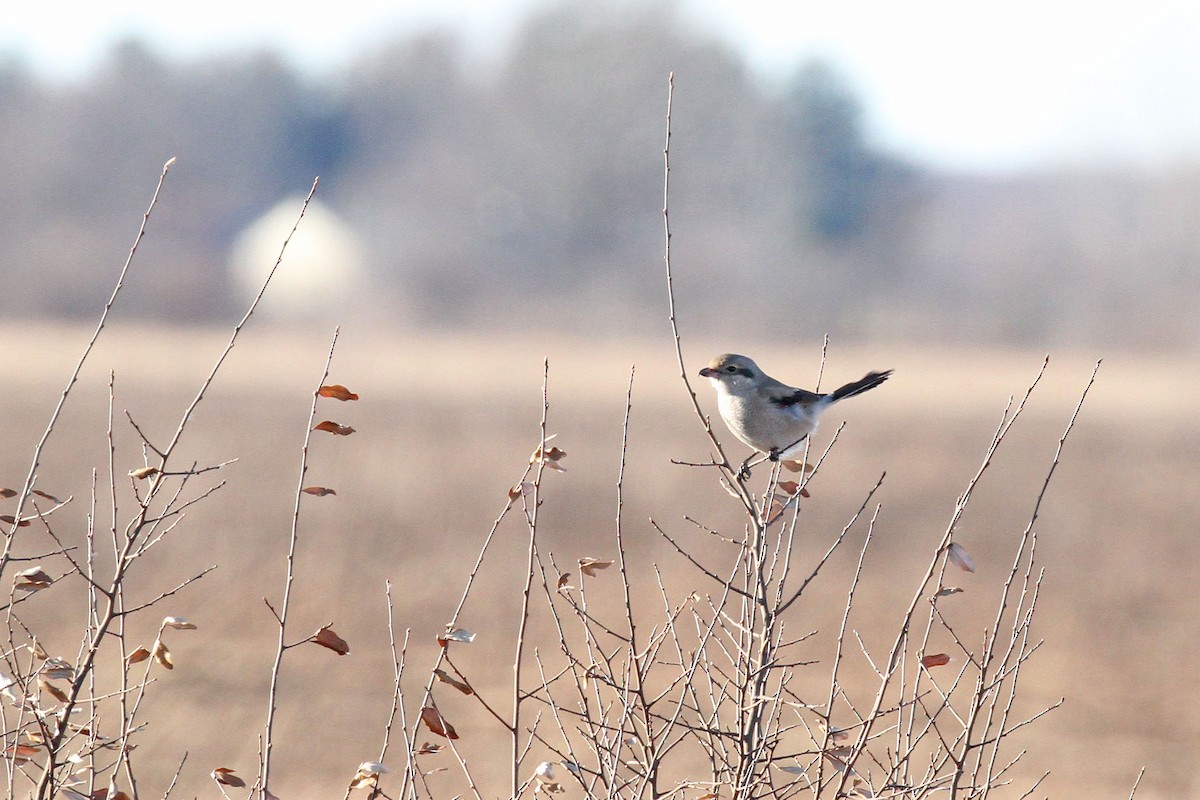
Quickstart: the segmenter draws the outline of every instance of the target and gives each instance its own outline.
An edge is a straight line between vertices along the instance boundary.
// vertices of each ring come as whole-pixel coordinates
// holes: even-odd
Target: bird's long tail
[[[841,386],[828,395],[831,403],[857,395],[879,386],[893,374],[893,369],[881,372],[871,372],[859,380]]]

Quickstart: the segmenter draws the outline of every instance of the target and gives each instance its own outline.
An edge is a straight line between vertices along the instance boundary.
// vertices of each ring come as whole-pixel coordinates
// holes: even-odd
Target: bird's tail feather
[[[834,402],[863,393],[880,385],[892,375],[893,369],[881,372],[871,372],[859,380],[843,385],[829,394],[830,402]]]

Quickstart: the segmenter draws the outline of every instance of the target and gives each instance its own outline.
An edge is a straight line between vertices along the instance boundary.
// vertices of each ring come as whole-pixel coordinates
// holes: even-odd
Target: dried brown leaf
[[[452,686],[464,694],[469,695],[474,695],[473,689],[466,683],[457,679],[441,669],[437,669],[433,671],[439,680]]]
[[[147,660],[151,655],[150,651],[144,647],[139,647],[127,656],[126,661],[126,665],[132,665]]]
[[[325,420],[315,426],[313,430],[317,430],[332,433],[332,434],[346,436],[354,433],[355,429],[349,426],[344,426],[330,420]]]
[[[331,398],[343,401],[355,401],[359,399],[359,395],[350,391],[345,386],[338,384],[321,386],[317,394],[322,397]]]
[[[975,573],[975,565],[973,560],[963,547],[957,543],[951,543],[948,549],[947,554],[950,561],[964,571],[971,573]]]
[[[473,632],[460,628],[454,628],[436,639],[441,647],[446,647],[449,642],[472,643],[477,635]]]
[[[529,464],[535,464],[541,462],[547,467],[558,471],[565,472],[566,468],[560,463],[562,459],[566,457],[567,453],[556,446],[554,446],[547,450],[543,451],[540,447],[530,456]]]
[[[964,589],[957,587],[944,587],[937,592],[935,596],[940,598],[941,597],[949,596],[955,594],[964,592]]]
[[[44,663],[40,669],[40,674],[50,680],[58,680],[73,681],[75,676],[75,671],[73,665],[64,659],[60,658],[46,658]]]
[[[11,489],[5,488],[0,488],[0,499],[7,499],[15,496],[19,493]]]
[[[571,579],[571,573],[568,572],[561,575],[558,580],[556,588],[558,591],[562,591],[566,589],[576,588],[570,583]]]
[[[614,563],[612,560],[607,561],[589,557],[585,557],[578,560],[581,573],[589,577],[595,577],[596,571],[606,569]]]
[[[39,689],[45,691],[61,703],[66,703],[70,700],[68,694],[61,689],[49,682],[45,677],[39,676],[37,681]]]
[[[442,751],[446,746],[429,742],[424,742],[418,749],[414,751],[416,755],[434,754]]]
[[[926,655],[921,660],[922,665],[927,669],[934,667],[947,665],[951,661],[951,657],[947,654],[943,653]]]
[[[173,660],[167,647],[161,639],[155,641],[152,655],[157,662],[164,667],[169,670],[174,668]]]
[[[243,779],[236,775],[234,769],[224,768],[217,768],[210,773],[211,777],[218,783],[234,787],[241,788],[245,787],[246,785]]]
[[[159,473],[159,468],[154,466],[146,466],[132,470],[128,473],[130,477],[139,480],[147,479]]]
[[[782,464],[787,470],[794,473],[798,472],[802,472],[806,474],[814,472],[816,468],[812,465],[804,462],[794,461],[783,461]]]
[[[164,617],[161,624],[165,628],[170,628],[178,630],[196,630],[197,626],[186,618],[172,615]]]
[[[452,725],[448,722],[436,708],[427,706],[423,708],[420,715],[422,721],[431,732],[452,740],[458,739],[459,737]]]
[[[528,481],[524,481],[512,487],[508,491],[508,495],[510,502],[514,502],[521,497],[529,494],[535,489],[534,484]]]
[[[49,500],[57,505],[63,504],[61,503],[63,502],[56,497],[43,491],[36,489],[31,490],[32,494],[36,495],[45,499]]]
[[[48,587],[52,584],[54,579],[39,566],[35,566],[18,573],[15,577],[15,588],[24,591],[36,591]]]
[[[347,642],[332,630],[328,625],[320,629],[314,636],[311,641],[317,644],[332,650],[339,655],[345,655],[350,652],[350,648]]]
[[[32,758],[42,752],[42,748],[24,743],[17,743],[6,748],[4,752],[6,757],[11,758],[15,764],[21,764],[30,762]]]
[[[30,519],[22,519],[18,524],[16,518],[12,515],[0,515],[0,522],[10,524],[17,523],[17,527],[28,527],[31,523]]]
[[[329,488],[317,486],[311,486],[303,489],[302,491],[307,494],[321,497],[329,495],[336,495],[336,491]]]

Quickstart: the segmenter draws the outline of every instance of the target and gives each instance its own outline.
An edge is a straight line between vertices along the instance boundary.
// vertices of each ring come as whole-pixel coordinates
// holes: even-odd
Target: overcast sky
[[[971,0],[679,0],[684,16],[735,44],[766,77],[784,76],[806,57],[827,56],[848,73],[866,99],[873,132],[881,142],[911,156],[946,166],[995,169],[1101,158],[1155,165],[1200,154],[1200,3],[1196,0],[1106,0],[1016,0],[986,4]],[[392,36],[435,26],[452,26],[480,50],[498,50],[527,10],[543,0],[352,0],[306,5],[278,0],[207,0],[201,5],[156,0],[66,0],[62,2],[10,2],[0,13],[0,49],[19,54],[41,71],[66,80],[85,74],[114,39],[136,33],[173,54],[194,55],[262,44],[280,48],[297,64],[318,71],[334,70],[363,48]]]

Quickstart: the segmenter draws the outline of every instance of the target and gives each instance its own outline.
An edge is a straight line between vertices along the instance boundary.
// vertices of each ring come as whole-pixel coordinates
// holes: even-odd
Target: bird
[[[738,439],[758,452],[766,454],[771,461],[792,461],[801,456],[805,439],[816,430],[820,415],[836,402],[865,392],[882,384],[893,374],[893,370],[872,371],[859,380],[848,383],[828,393],[818,393],[789,386],[765,374],[751,358],[736,354],[723,354],[714,358],[707,367],[700,370],[699,375],[709,379],[717,393],[719,412],[727,427]],[[749,458],[739,471],[743,476],[748,474]]]

